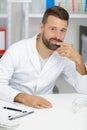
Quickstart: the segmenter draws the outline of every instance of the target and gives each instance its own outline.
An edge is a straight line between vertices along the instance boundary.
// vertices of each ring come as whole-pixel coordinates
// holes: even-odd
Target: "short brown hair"
[[[61,19],[62,20],[66,20],[68,24],[69,17],[69,13],[62,7],[58,6],[54,6],[52,7],[47,9],[44,14],[42,19],[42,23],[45,24],[46,23],[49,16],[51,15]]]

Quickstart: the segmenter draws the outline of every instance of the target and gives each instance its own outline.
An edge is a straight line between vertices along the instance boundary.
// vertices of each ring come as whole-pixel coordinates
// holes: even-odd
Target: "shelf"
[[[87,14],[70,14],[70,18],[87,18]],[[42,18],[43,14],[38,14],[32,13],[27,15],[29,16],[27,17],[32,18]]]
[[[0,18],[8,18],[8,14],[0,14]]]
[[[70,18],[87,18],[87,14],[70,14]]]
[[[38,14],[32,13],[27,15],[29,16],[27,17],[32,18],[42,18],[43,14],[39,14],[38,12]]]
[[[32,1],[30,0],[8,0],[8,2],[15,3],[27,3]]]

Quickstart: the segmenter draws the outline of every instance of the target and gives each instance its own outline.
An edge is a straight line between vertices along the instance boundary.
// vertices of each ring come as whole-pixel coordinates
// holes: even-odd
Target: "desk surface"
[[[19,104],[17,105],[22,107],[21,108],[29,110],[32,109],[36,112],[34,114],[28,115],[24,117],[18,118],[20,119],[15,119],[15,122],[18,122],[20,125],[14,129],[16,130],[20,130],[24,129],[29,130],[87,130],[87,108],[83,108],[76,113],[73,113],[72,110],[72,103],[75,98],[80,97],[87,97],[87,95],[76,94],[72,93],[73,94],[61,94],[45,95],[40,95],[42,96],[49,100],[53,105],[53,107],[49,109],[36,109],[27,107],[21,104]],[[3,130],[1,127],[0,130]]]

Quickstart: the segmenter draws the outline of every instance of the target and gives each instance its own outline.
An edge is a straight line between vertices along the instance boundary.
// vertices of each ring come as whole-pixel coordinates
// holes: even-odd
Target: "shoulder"
[[[24,52],[25,51],[32,46],[33,46],[36,41],[35,37],[27,39],[24,39],[19,41],[12,44],[7,50],[8,51],[12,51],[13,52],[15,51],[18,52],[16,51],[21,52],[23,51]]]
[[[27,43],[29,45],[30,43],[31,45],[31,43],[33,39],[34,38],[29,38],[31,39],[24,39],[19,41],[12,44],[8,49],[11,48],[21,48],[19,47],[23,48],[21,47],[26,47]]]

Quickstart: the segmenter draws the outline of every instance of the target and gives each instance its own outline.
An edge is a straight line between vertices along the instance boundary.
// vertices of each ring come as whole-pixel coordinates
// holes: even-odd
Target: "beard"
[[[50,38],[49,40],[44,36],[44,32],[42,35],[42,40],[45,46],[49,49],[54,51],[61,46],[59,45],[54,44],[55,41],[55,43],[58,42],[62,42],[62,40],[55,38]]]

